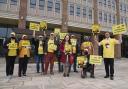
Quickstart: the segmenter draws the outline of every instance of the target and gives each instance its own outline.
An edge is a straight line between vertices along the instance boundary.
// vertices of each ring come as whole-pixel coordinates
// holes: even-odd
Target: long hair
[[[69,37],[68,43],[71,44],[71,36],[67,34],[64,38],[62,42],[62,44],[65,44],[66,40],[66,36],[70,36]]]

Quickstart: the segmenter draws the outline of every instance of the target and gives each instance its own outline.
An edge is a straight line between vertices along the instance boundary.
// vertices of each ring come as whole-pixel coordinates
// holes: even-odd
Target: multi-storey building
[[[32,34],[32,33],[29,29],[28,31],[30,21],[34,22],[47,21],[48,25],[48,31],[51,31],[55,29],[53,28],[60,27],[61,27],[62,21],[62,13],[63,5],[62,0],[0,0],[0,37],[6,38],[7,37],[8,37],[10,32],[14,30],[15,31],[19,34],[26,32],[30,34]],[[112,32],[112,25],[115,24],[123,23],[128,24],[128,0],[68,0],[67,11],[68,12],[63,12],[68,14],[68,31],[77,35],[80,39],[84,33],[85,36],[85,34],[87,35],[91,34],[91,27],[93,23],[97,23],[101,24],[102,28],[101,29],[101,33],[107,31]],[[128,48],[127,36],[128,32],[123,35],[123,46],[127,47]],[[125,50],[128,50],[122,48],[123,52],[123,54],[128,55],[128,52],[125,52]],[[101,39],[102,37],[102,33],[100,37]]]

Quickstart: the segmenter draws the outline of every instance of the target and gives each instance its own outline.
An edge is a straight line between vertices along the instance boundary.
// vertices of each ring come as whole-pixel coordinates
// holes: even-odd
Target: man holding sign
[[[107,31],[105,34],[105,39],[104,39],[99,43],[96,39],[96,43],[97,42],[99,46],[103,45],[103,55],[105,68],[106,74],[107,75],[103,78],[109,78],[110,75],[110,79],[113,80],[114,78],[114,48],[116,44],[120,44],[121,42],[121,40],[117,40],[113,38],[110,38],[110,35]]]

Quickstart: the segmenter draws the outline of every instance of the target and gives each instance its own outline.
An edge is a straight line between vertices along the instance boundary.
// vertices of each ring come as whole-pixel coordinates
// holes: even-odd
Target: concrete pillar
[[[117,20],[117,24],[120,24],[120,6],[119,8],[120,4],[119,6],[119,0],[115,0],[116,2],[116,14]],[[115,47],[115,58],[121,58],[121,44],[117,45]],[[116,35],[115,38],[117,39],[121,38],[120,37]]]
[[[93,0],[93,12],[94,16],[93,14],[94,18],[94,22],[92,23],[97,24],[98,24],[98,9],[97,0]],[[98,55],[98,46],[94,40],[94,36],[92,36],[92,41],[94,48],[94,52],[93,53],[94,55]],[[95,36],[98,38],[98,35]]]
[[[23,30],[26,29],[26,23],[27,9],[27,1],[29,0],[20,0],[20,4],[19,15],[19,19],[18,28],[19,30]]]
[[[68,32],[68,0],[62,0],[62,27],[61,32]]]

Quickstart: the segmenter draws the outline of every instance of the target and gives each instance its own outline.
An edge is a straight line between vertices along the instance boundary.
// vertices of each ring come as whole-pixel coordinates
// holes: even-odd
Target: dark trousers
[[[40,70],[40,62],[41,64],[41,68],[43,73],[44,71],[44,55],[42,54],[38,54],[40,55],[35,55],[36,67],[38,73]]]
[[[14,64],[15,62],[16,56],[7,56],[6,59],[6,75],[8,76],[9,75],[13,75],[14,68]]]
[[[19,58],[19,73],[18,73],[20,77],[22,75],[20,74],[26,75],[27,68],[28,60],[30,58],[27,57],[23,57],[25,58]]]
[[[110,76],[108,75],[113,76],[114,74],[114,58],[104,58],[104,62],[106,74],[106,76]]]
[[[44,71],[46,75],[49,67],[49,63],[50,65],[50,73],[54,72],[53,71],[54,62],[55,58],[55,54],[53,53],[47,53],[46,57],[45,58],[45,71]]]

